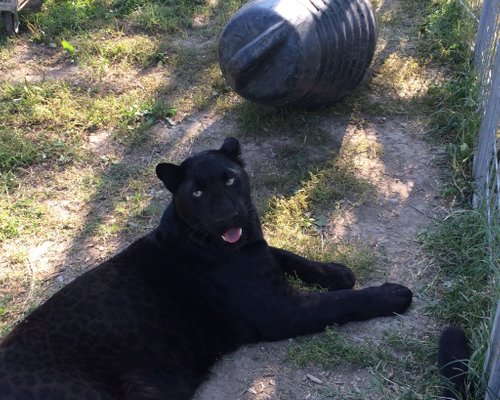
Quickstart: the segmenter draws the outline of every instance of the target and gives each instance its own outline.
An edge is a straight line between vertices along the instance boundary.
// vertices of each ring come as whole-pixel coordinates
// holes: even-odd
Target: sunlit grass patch
[[[27,16],[26,21],[36,40],[49,41],[64,37],[71,39],[85,32],[94,32],[102,29],[131,31],[152,34],[158,33],[163,34],[179,33],[191,28],[202,28],[196,22],[203,18],[215,21],[215,27],[219,28],[237,8],[241,6],[242,1],[236,0],[226,2],[198,0],[168,0],[164,1],[158,0],[75,0],[48,0],[43,3],[41,11]],[[213,33],[212,27],[209,33]]]
[[[7,239],[15,238],[21,235],[32,234],[38,231],[42,225],[42,218],[46,211],[42,205],[38,203],[32,198],[23,198],[17,199],[3,194],[0,198],[0,243]]]
[[[357,177],[353,173],[352,166],[346,165],[345,161],[341,164],[341,159],[338,158],[334,161],[330,162],[323,168],[316,172],[310,173],[310,179],[303,185],[314,206],[333,208],[334,209],[342,203],[344,199],[348,201],[352,204],[358,205],[364,203],[372,192],[372,187],[368,182]]]
[[[24,165],[50,158],[62,163],[66,163],[82,156],[84,152],[82,148],[83,138],[81,134],[88,122],[84,115],[85,105],[89,99],[79,94],[80,91],[65,84],[46,83],[32,84],[26,82],[12,85],[7,83],[0,86],[0,126],[10,126],[9,130],[15,134],[3,133],[10,136],[11,146],[17,143],[11,150],[15,150],[17,155],[11,154],[12,159],[18,159],[29,152],[29,161],[25,158]],[[37,147],[35,151],[31,146]]]
[[[52,38],[77,34],[83,31],[93,31],[107,27],[113,27],[117,25],[127,26],[137,31],[154,32],[177,32],[191,26],[194,15],[210,7],[203,1],[194,1],[182,0],[178,1],[136,0],[127,0],[123,1],[107,0],[94,1],[90,0],[79,0],[75,1],[65,0],[61,1],[47,0],[43,5],[41,11],[28,17],[28,24],[38,40],[48,40]]]
[[[195,48],[190,48],[186,45],[176,47],[174,53],[169,61],[173,70],[182,80],[177,89],[172,95],[174,107],[178,110],[179,114],[184,115],[191,114],[195,110],[212,109],[216,111],[220,111],[224,108],[223,104],[224,100],[219,100],[225,96],[229,90],[227,85],[223,78],[217,62],[217,57],[216,48],[212,44]]]
[[[432,62],[442,65],[447,73],[447,79],[433,83],[423,99],[425,110],[429,115],[429,127],[434,139],[446,145],[449,149],[452,174],[446,193],[457,197],[461,201],[468,201],[471,193],[471,171],[473,153],[480,122],[480,101],[477,88],[477,80],[472,63],[473,57],[473,48],[477,27],[477,21],[469,16],[459,0],[421,0],[419,11],[422,15],[421,36],[418,42],[419,58],[426,62]],[[480,2],[474,2],[469,5],[476,8]]]
[[[116,93],[97,86],[87,88],[59,82],[43,82],[35,84],[25,82],[13,85],[5,83],[0,89],[0,97],[2,101],[0,108],[0,124],[8,125],[17,132],[17,146],[32,141],[36,145],[39,157],[43,159],[56,156],[63,161],[71,161],[84,153],[83,143],[85,143],[87,134],[98,129],[114,130],[117,138],[131,144],[136,143],[136,138],[139,128],[143,131],[159,119],[174,115],[176,110],[163,99],[153,97],[150,91],[139,88],[129,90],[122,93]]]
[[[0,269],[0,286],[2,289],[0,292],[0,337],[4,337],[13,327],[17,321],[19,321],[36,307],[39,302],[40,289],[43,283],[36,275],[31,264],[28,253],[25,248],[9,246],[8,249],[4,247]]]
[[[53,0],[48,0],[43,2],[40,12],[29,15],[27,21],[28,26],[32,32],[35,39],[40,40],[49,40],[60,35],[70,35],[85,29],[95,29],[107,23],[112,23],[115,18],[113,11],[109,6],[106,1],[80,0],[73,1],[65,0],[61,1]]]
[[[394,6],[386,10],[382,13],[378,14],[379,16],[379,26],[383,29],[388,27],[392,28],[397,27],[401,24],[402,20],[402,16],[401,11],[399,4],[394,4]]]
[[[125,144],[130,147],[134,147],[146,142],[149,137],[149,131],[152,125],[157,121],[172,117],[176,115],[177,109],[164,101],[162,98],[145,100],[142,104],[133,104],[129,107],[121,110],[121,116],[119,130],[120,134],[118,138]]]
[[[79,62],[99,70],[111,65],[122,70],[126,70],[134,66],[144,68],[157,63],[165,58],[165,55],[161,40],[155,37],[140,34],[134,35],[125,35],[121,32],[110,33],[106,32],[91,34],[75,39],[72,43],[75,49],[75,56]]]
[[[129,14],[128,19],[134,28],[138,30],[150,32],[174,32],[180,29],[191,27],[193,15],[196,9],[195,2],[181,2],[171,3],[170,7],[166,6],[164,2],[146,2],[141,6],[136,8]]]
[[[44,82],[37,84],[33,84],[25,82],[14,84],[5,83],[0,88],[0,96],[2,103],[0,107],[0,121],[14,127],[30,126],[37,125],[43,125],[47,130],[70,129],[82,123],[81,110],[83,97],[75,96],[75,92],[78,92],[78,88],[71,87],[67,84],[63,83],[50,83]]]
[[[140,190],[136,190],[128,194],[114,204],[114,210],[113,225],[118,226],[121,232],[125,231],[129,234],[136,236],[145,234],[157,226],[157,223],[164,209],[164,204],[159,201],[148,196],[146,192]]]
[[[407,55],[403,55],[395,52],[390,54],[379,66],[374,68],[374,73],[368,83],[372,93],[366,99],[361,92],[356,97],[357,101],[361,103],[360,110],[367,112],[389,114],[401,114],[418,113],[421,107],[421,98],[425,96],[431,84],[443,79],[440,75],[436,76],[439,71],[433,71],[433,76],[429,75],[428,67],[422,64],[419,59]]]
[[[0,296],[0,336],[4,336],[12,327],[12,322],[24,314],[29,300],[29,292],[32,285],[32,278],[31,274],[28,270],[27,260],[23,259],[15,262],[11,260],[10,268],[0,270],[0,285],[2,288],[2,292]]]
[[[30,164],[40,157],[37,147],[31,140],[16,130],[9,129],[0,125],[0,174],[5,174],[11,171],[15,171],[19,168]]]
[[[365,181],[357,177],[339,157],[310,173],[308,177],[302,181],[299,189],[289,196],[275,195],[270,199],[267,210],[263,213],[262,222],[266,237],[273,246],[284,248],[320,261],[337,261],[345,263],[355,271],[363,279],[369,276],[377,266],[377,257],[369,249],[343,244],[335,244],[330,240],[323,240],[323,231],[328,225],[330,219],[347,201],[350,205],[363,203],[368,197],[371,192],[371,186]]]
[[[106,174],[95,178],[93,184],[93,192],[88,202],[92,205],[98,203],[98,207],[89,207],[85,219],[85,223],[80,229],[80,237],[93,238],[100,240],[121,236],[136,237],[146,233],[156,226],[165,205],[151,188],[156,182],[156,178],[150,167],[129,165],[123,162],[117,162],[106,166]]]
[[[417,59],[410,56],[403,57],[395,53],[391,53],[384,61],[377,71],[372,83],[381,90],[389,91],[390,94],[401,100],[405,100],[420,96],[427,90],[430,80],[424,67],[420,65]]]
[[[15,54],[14,48],[14,41],[11,39],[6,38],[8,37],[2,37],[2,33],[0,33],[0,68],[6,67],[12,65],[11,57]]]

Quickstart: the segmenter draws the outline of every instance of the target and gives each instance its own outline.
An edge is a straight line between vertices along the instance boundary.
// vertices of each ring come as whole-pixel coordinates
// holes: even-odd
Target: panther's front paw
[[[386,283],[377,288],[381,293],[384,299],[383,304],[380,311],[384,315],[389,316],[395,313],[399,314],[404,312],[410,305],[412,301],[412,291],[408,288],[404,286],[399,284],[390,283]]]
[[[351,269],[341,264],[335,263],[324,263],[321,269],[322,275],[322,282],[319,282],[321,286],[328,288],[329,290],[350,289],[354,287],[356,280],[354,273]]]

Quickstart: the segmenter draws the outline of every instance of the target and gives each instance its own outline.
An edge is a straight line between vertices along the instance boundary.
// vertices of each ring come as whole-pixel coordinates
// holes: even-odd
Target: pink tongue
[[[229,243],[234,243],[238,241],[241,237],[242,233],[242,229],[240,228],[232,228],[225,232],[222,236],[223,240],[224,240]]]

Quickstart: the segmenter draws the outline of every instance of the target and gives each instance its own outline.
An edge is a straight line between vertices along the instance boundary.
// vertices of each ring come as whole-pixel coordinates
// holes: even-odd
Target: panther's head
[[[237,139],[229,137],[224,142],[220,149],[201,152],[187,159],[179,165],[164,163],[158,164],[156,168],[157,175],[163,182],[166,187],[173,195],[173,202],[176,212],[188,229],[192,238],[206,242],[217,242],[222,245],[229,246],[237,246],[243,243],[248,234],[248,216],[251,205],[249,181],[248,176],[243,167],[240,145]]]

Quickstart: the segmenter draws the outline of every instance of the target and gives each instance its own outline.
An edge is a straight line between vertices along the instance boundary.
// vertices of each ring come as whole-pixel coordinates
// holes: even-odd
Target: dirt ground
[[[421,289],[429,280],[429,261],[422,252],[418,236],[428,225],[432,218],[443,213],[439,195],[442,184],[440,164],[444,154],[443,150],[430,144],[425,138],[425,126],[420,115],[388,116],[366,116],[363,125],[356,124],[346,116],[321,116],[321,128],[341,147],[360,140],[382,150],[375,154],[364,153],[355,157],[355,174],[366,179],[376,190],[376,195],[363,204],[347,207],[328,222],[325,232],[326,241],[363,243],[384,256],[384,272],[371,281],[363,282],[364,286],[377,285],[387,281],[403,283],[415,292],[414,302],[410,310],[402,316],[346,324],[340,328],[342,334],[362,343],[367,337],[376,341],[388,332],[417,335],[432,328],[434,321],[421,314],[422,300],[419,295]],[[368,390],[376,384],[373,369],[341,365],[326,369],[317,364],[299,367],[286,356],[291,341],[251,345],[224,357],[214,368],[209,379],[198,391],[196,400],[309,400],[331,398],[348,398],[373,399],[381,397]],[[238,128],[234,115],[206,110],[182,118],[174,127],[162,122],[154,126],[151,133],[152,142],[138,152],[125,155],[127,163],[149,165],[162,159],[179,161],[196,151],[219,146],[225,136]],[[122,237],[103,243],[90,237],[74,238],[43,230],[31,243],[28,251],[31,274],[48,277],[53,282],[49,291],[53,291],[93,265],[127,245],[133,238]],[[80,73],[75,65],[61,65],[44,50],[40,61],[40,48],[32,43],[21,42],[14,49],[17,59],[2,66],[1,79],[10,81],[73,78]],[[274,150],[279,143],[287,140],[285,131],[282,137],[260,138],[240,136],[243,152],[251,177],[257,178],[264,162],[278,162]],[[412,46],[404,31],[393,32],[389,28],[380,30],[379,45],[373,69],[379,68],[390,54],[411,54]],[[82,210],[83,200],[71,200],[71,194],[62,190],[50,200],[49,206],[62,218],[76,225],[84,216]],[[118,151],[106,132],[99,131],[89,136],[88,145],[98,157],[114,155]],[[49,173],[42,171],[31,179],[34,186],[52,178],[52,187],[63,185],[64,177],[49,178]],[[167,198],[166,191],[151,177],[151,197]],[[390,13],[393,2],[385,1],[380,5],[379,14]],[[421,89],[418,83],[400,95],[402,99]],[[6,254],[19,243],[3,244],[2,253]],[[0,255],[0,266],[9,262]],[[286,165],[281,165],[282,170],[286,173]],[[20,68],[9,68],[16,63]]]

